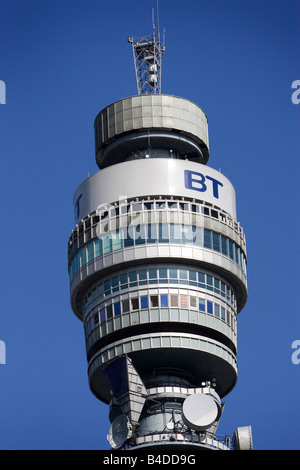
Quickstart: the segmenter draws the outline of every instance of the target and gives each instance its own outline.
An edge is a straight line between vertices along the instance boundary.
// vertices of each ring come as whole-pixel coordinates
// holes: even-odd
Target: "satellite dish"
[[[202,431],[207,429],[219,418],[220,412],[220,407],[216,400],[211,395],[202,393],[197,393],[188,396],[185,400],[183,404],[182,411],[182,415],[183,421],[188,427],[197,431]]]
[[[107,436],[107,438],[112,448],[115,449],[120,448],[126,441],[128,439],[132,436],[132,427],[128,419],[123,413],[115,418],[111,425],[109,433]]]
[[[236,450],[252,450],[253,448],[252,434],[252,430],[251,426],[246,426],[242,427],[239,427],[236,429],[233,437],[234,441],[234,446]]]

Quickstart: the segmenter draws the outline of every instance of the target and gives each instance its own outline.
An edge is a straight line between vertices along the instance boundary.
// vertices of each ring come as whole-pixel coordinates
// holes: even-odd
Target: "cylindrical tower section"
[[[219,172],[205,165],[209,157],[207,119],[201,108],[182,98],[160,95],[129,97],[101,110],[95,121],[96,159],[101,170],[84,181],[75,192],[74,203],[76,226],[69,239],[68,255],[72,309],[84,323],[90,388],[99,399],[110,404],[112,427],[115,419],[130,432],[124,442],[116,445],[114,428],[109,436],[114,446],[155,446],[163,441],[166,446],[193,443],[201,447],[223,447],[211,437],[221,416],[222,406],[220,400],[232,390],[237,380],[236,341],[237,315],[245,304],[247,297],[246,265],[247,259],[244,233],[236,218],[235,191],[229,180]],[[124,385],[124,375],[129,376],[128,366],[134,369],[141,392]],[[193,424],[191,415],[191,394],[199,415]],[[212,422],[202,416],[205,406],[213,418]],[[120,399],[119,389],[126,390]],[[121,423],[122,416],[129,420]]]
[[[121,162],[143,158],[167,158],[186,159],[206,164],[209,156],[207,118],[204,112],[200,107],[188,100],[178,97],[166,95],[141,95],[120,100],[103,109],[95,119],[95,132],[96,160],[100,169]]]

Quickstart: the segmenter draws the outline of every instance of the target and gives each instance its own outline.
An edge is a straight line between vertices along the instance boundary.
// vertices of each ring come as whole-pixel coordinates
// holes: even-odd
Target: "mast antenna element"
[[[154,9],[152,9],[152,23],[153,29],[152,36],[145,36],[138,38],[129,37],[128,42],[132,44],[132,48],[137,91],[138,95],[149,94],[161,94],[161,83],[162,61],[162,56],[165,51],[165,30],[163,36],[163,43],[161,44],[160,36],[159,21],[158,0],[157,1],[156,10],[157,18],[157,33],[156,31],[156,27],[154,19]]]

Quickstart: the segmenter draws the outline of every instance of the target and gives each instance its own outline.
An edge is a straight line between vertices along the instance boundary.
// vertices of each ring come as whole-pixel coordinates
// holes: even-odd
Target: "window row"
[[[106,279],[92,288],[85,297],[83,303],[83,313],[93,306],[94,302],[98,302],[102,299],[112,294],[132,288],[157,284],[161,285],[166,284],[195,287],[213,292],[221,296],[235,308],[236,304],[234,291],[223,281],[217,277],[210,274],[192,269],[181,268],[173,267],[161,266],[159,267],[149,267],[127,272],[122,272],[116,275]]]
[[[180,200],[172,199],[161,199],[133,201],[127,203],[125,202],[118,205],[109,205],[105,208],[99,211],[100,220],[106,219],[108,217],[114,217],[125,214],[134,213],[138,213],[143,211],[160,210],[168,209],[169,210],[174,210],[187,211],[195,213],[201,213],[205,215],[210,215],[215,218],[219,218],[219,214],[223,217],[231,217],[223,212],[219,212],[217,209],[211,209],[207,206],[194,202],[190,202],[184,199],[184,202],[180,196]]]
[[[98,325],[110,320],[115,317],[121,316],[137,310],[142,314],[142,310],[146,310],[149,314],[149,309],[156,308],[166,309],[164,313],[165,317],[156,321],[172,321],[172,309],[175,308],[177,317],[173,314],[173,321],[179,321],[179,309],[189,309],[215,316],[223,321],[234,330],[236,318],[234,314],[232,314],[230,310],[219,304],[206,299],[193,296],[173,294],[161,294],[159,295],[146,295],[122,300],[106,305],[101,308],[88,319],[85,325],[86,336],[88,336]],[[171,316],[170,318],[168,308],[170,308]]]
[[[230,239],[216,232],[199,227],[176,224],[151,224],[145,225],[131,226],[114,231],[93,240],[84,245],[76,254],[73,259],[70,270],[70,274],[71,280],[79,269],[95,258],[102,256],[116,250],[142,245],[156,243],[172,243],[198,246],[218,252],[234,261],[246,272],[246,262],[244,254],[237,244]]]
[[[70,242],[75,243],[78,237],[100,222],[107,219],[116,218],[123,215],[138,214],[142,212],[147,213],[154,211],[161,210],[185,212],[200,214],[220,220],[232,227],[238,233],[243,237],[243,230],[239,223],[233,220],[231,216],[217,207],[208,207],[212,205],[201,202],[190,201],[181,197],[177,199],[176,197],[168,198],[162,198],[160,195],[159,198],[141,198],[138,200],[118,201],[117,203],[109,204],[99,210],[83,220],[81,224],[75,229],[70,237]]]

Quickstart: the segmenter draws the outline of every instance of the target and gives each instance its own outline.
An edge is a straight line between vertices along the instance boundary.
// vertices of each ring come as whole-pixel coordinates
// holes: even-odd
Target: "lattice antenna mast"
[[[154,20],[154,10],[152,10],[152,23],[153,29],[152,36],[146,36],[134,39],[133,37],[128,38],[128,42],[132,44],[133,57],[136,80],[137,90],[138,95],[147,94],[161,94],[161,82],[162,60],[162,56],[165,51],[165,33],[163,36],[163,44],[161,44],[160,39],[159,23],[158,2],[157,0],[157,35],[156,32],[156,26]]]

